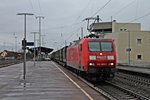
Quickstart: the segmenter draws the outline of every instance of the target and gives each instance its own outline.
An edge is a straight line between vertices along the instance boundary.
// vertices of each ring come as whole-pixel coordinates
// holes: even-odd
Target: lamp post
[[[128,63],[130,66],[130,54],[131,50],[130,43],[130,31],[128,29],[128,39],[129,37],[128,42],[128,50],[129,48],[128,55]]]
[[[17,53],[17,36],[15,36],[15,50]]]
[[[128,65],[130,65],[130,58],[131,48],[130,43],[131,45],[130,40],[130,31],[129,30],[125,31],[128,32],[128,46],[127,50],[128,54]]]
[[[44,37],[47,35],[41,35],[42,39],[42,43],[41,43],[43,47],[45,43],[46,45],[46,42],[44,42]]]
[[[130,40],[130,30],[125,29],[125,30],[123,31],[128,32],[128,48],[126,50],[128,53],[128,65],[130,65],[130,58],[131,52],[131,48],[130,43],[131,45]]]
[[[14,49],[16,53],[17,51],[17,37],[15,33],[12,35],[14,35],[15,41],[15,49]]]
[[[45,18],[42,16],[36,16],[36,19],[39,19],[39,51],[38,49],[39,53],[39,60],[41,60],[41,20]]]
[[[24,36],[23,43],[24,41],[23,45],[24,43],[23,47],[24,53],[24,57],[23,70],[23,78],[25,81],[26,75],[26,16],[29,15],[35,15],[31,13],[19,13],[16,15],[24,15]]]

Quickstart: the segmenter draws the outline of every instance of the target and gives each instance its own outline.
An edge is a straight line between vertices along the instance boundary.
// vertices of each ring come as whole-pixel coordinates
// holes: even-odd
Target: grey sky
[[[29,34],[31,33],[29,32],[38,31],[38,20],[34,17],[37,16],[42,16],[46,17],[42,20],[42,35],[46,35],[44,37],[44,45],[48,47],[56,49],[61,47],[64,45],[64,41],[67,40],[67,43],[74,40],[79,38],[80,32],[80,28],[84,26],[84,35],[89,34],[86,30],[86,22],[81,21],[87,17],[94,17],[98,14],[102,20],[105,21],[111,21],[111,15],[113,19],[117,20],[117,22],[129,22],[137,18],[147,14],[150,13],[150,0],[110,0],[109,4],[101,10],[94,16],[93,15],[106,4],[109,0],[1,0],[0,3],[0,45],[2,50],[5,46],[6,50],[8,46],[12,49],[14,49],[15,41],[14,34],[14,32],[17,37],[18,45],[19,46],[22,44],[19,44],[23,38],[24,26],[24,18],[25,17],[16,15],[17,13],[26,12],[33,13],[36,15],[32,16],[27,16],[27,40],[29,41],[33,41],[33,35]],[[150,24],[149,26],[150,20],[150,16],[146,16],[138,20],[134,21],[135,22],[141,23],[142,27],[142,29],[146,30],[150,30]],[[38,39],[38,34],[37,37]]]

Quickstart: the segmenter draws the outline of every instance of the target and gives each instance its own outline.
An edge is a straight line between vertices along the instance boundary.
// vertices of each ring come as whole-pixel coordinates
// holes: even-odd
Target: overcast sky
[[[33,41],[33,34],[30,34],[30,32],[34,32],[38,31],[38,20],[34,17],[37,16],[44,16],[44,19],[42,19],[42,26],[43,44],[44,46],[56,49],[61,47],[65,45],[65,41],[66,39],[67,43],[76,39],[80,36],[80,31],[81,27],[84,27],[84,35],[87,35],[88,33],[86,30],[86,22],[82,20],[88,17],[96,17],[98,14],[103,21],[103,22],[107,21],[111,21],[111,17],[118,22],[130,22],[135,19],[142,17],[141,19],[133,21],[136,22],[141,23],[143,31],[144,30],[150,30],[150,0],[1,0],[0,5],[0,46],[1,46],[0,50],[7,49],[13,49],[14,51],[15,45],[15,37],[16,35],[17,39],[18,50],[21,45],[20,43],[24,36],[24,16],[15,15],[18,13],[23,13],[25,12],[34,14],[34,16],[27,16],[27,40],[29,41]],[[36,35],[37,39],[40,36]]]

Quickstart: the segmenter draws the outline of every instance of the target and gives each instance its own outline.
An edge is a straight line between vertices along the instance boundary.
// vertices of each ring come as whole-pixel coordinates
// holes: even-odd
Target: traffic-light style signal
[[[22,48],[23,50],[26,49],[27,42],[24,38],[22,41]]]

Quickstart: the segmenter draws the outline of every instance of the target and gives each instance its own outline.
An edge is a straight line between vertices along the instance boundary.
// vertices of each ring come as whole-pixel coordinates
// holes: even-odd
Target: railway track
[[[110,81],[100,81],[99,83],[91,82],[90,82],[85,79],[81,77],[80,77],[72,72],[76,77],[83,81],[87,84],[92,88],[98,92],[102,94],[107,98],[113,100],[150,100],[150,92],[149,81],[150,83],[149,79],[144,78],[140,78],[136,76],[134,76],[134,77],[127,74],[125,75],[122,74],[124,73],[115,76],[117,77]],[[145,87],[145,88],[143,87],[144,85]],[[132,79],[134,80],[129,80]]]
[[[109,81],[105,81],[98,83],[94,84],[96,83],[91,83],[88,81],[82,78],[79,78],[82,80],[91,87],[98,92],[102,94],[109,99],[114,100],[150,100],[150,98],[149,98],[138,93],[129,89],[125,88],[124,87],[124,86],[119,84],[115,84],[114,82]]]
[[[135,72],[132,76],[131,72],[130,74],[126,74],[121,72],[118,72],[115,77],[112,81],[106,81],[105,85],[101,84],[103,85],[98,85],[98,89],[99,88],[106,91],[107,93],[111,94],[118,100],[125,100],[123,99],[130,100],[150,100],[150,78],[145,77],[145,76],[140,74],[136,75],[135,76]]]
[[[76,77],[83,81],[85,83],[96,91],[100,93],[101,94],[102,94],[107,98],[111,100],[150,100],[150,78],[142,75],[140,74],[137,75],[133,74],[134,75],[128,73],[118,72],[113,80],[105,81],[101,81],[94,83],[96,82],[91,82],[84,78],[79,76],[72,71],[68,71],[70,72]]]
[[[112,81],[106,81],[106,83],[101,84],[103,85],[99,85],[97,87],[112,95],[112,96],[118,100],[125,100],[123,99],[130,100],[150,100],[150,78],[143,77],[143,74],[141,77],[138,73],[138,75],[132,74],[134,75],[130,74],[126,74],[121,72],[118,72],[115,77]],[[104,85],[102,84],[106,84]]]
[[[124,86],[112,83],[113,82],[108,82],[108,81],[104,84],[106,85],[102,85],[100,86],[99,84],[98,88],[99,88],[110,94],[117,100],[150,100],[150,98],[147,97],[142,95],[141,94],[126,88],[124,88]]]
[[[128,74],[123,73],[119,72],[120,73],[116,75],[117,77],[118,78],[123,79],[127,81],[131,82],[142,87],[148,88],[149,86],[150,88],[150,78],[148,78],[140,76]]]
[[[17,60],[0,60],[0,68],[6,67],[11,65],[21,63],[23,61]]]
[[[148,99],[144,99],[146,100],[150,100],[150,79],[142,76],[138,76],[129,74],[121,73],[119,71],[119,75],[118,73],[112,82],[114,84],[120,85],[122,87],[129,90],[130,91],[134,92],[135,94],[140,95]]]

